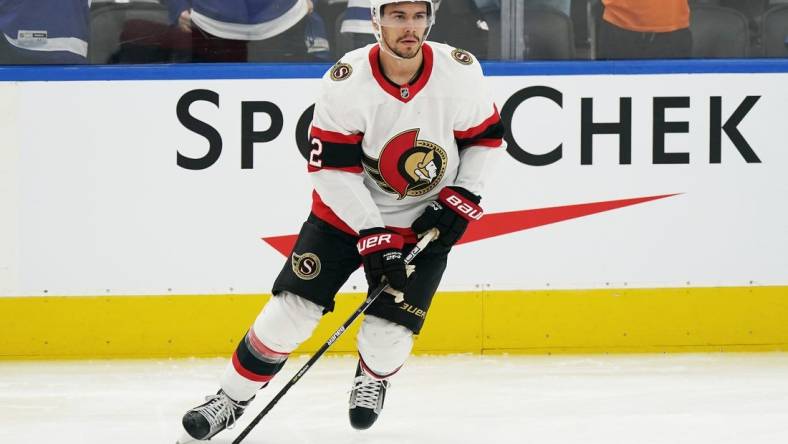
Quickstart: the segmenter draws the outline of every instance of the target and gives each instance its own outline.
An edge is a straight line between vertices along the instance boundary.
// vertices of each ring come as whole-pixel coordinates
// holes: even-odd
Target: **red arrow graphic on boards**
[[[458,244],[473,242],[529,229],[599,213],[674,196],[682,193],[660,195],[562,206],[487,214],[480,220],[470,225]],[[283,255],[289,256],[295,244],[297,235],[290,235],[263,237],[264,241]]]

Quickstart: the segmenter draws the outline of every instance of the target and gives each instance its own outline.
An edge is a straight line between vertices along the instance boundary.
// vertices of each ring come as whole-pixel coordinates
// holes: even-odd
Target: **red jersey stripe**
[[[363,172],[363,167],[360,166],[356,167],[332,167],[326,166],[318,168],[308,163],[308,172],[311,173],[323,170],[336,170],[359,174]]]
[[[357,144],[361,142],[363,138],[363,133],[345,135],[341,133],[322,129],[314,126],[312,126],[310,132],[310,137],[319,139],[322,141],[345,144]]]
[[[355,231],[343,221],[324,203],[317,192],[313,191],[312,195],[313,197],[312,212],[315,216],[337,229],[353,236],[358,236],[358,233]],[[387,226],[386,229],[401,235],[403,237],[406,244],[414,244],[418,242],[418,237],[410,227],[397,227]]]
[[[502,139],[479,139],[475,141],[469,146],[483,146],[491,148],[497,148],[502,146]]]
[[[394,98],[402,102],[407,103],[413,99],[426,85],[432,73],[433,67],[433,52],[431,47],[426,42],[422,44],[423,62],[423,69],[417,80],[412,84],[402,85],[402,87],[407,87],[408,91],[407,97],[402,97],[401,91],[400,87],[395,86],[386,78],[381,69],[379,60],[379,56],[381,49],[378,43],[370,50],[368,57],[373,76],[381,88]]]
[[[343,221],[324,203],[319,195],[316,191],[313,191],[312,196],[313,197],[312,212],[315,216],[332,226],[344,232],[353,236],[358,236],[358,233],[356,232],[348,225]]]
[[[454,130],[454,135],[456,139],[469,139],[477,136],[481,134],[488,128],[496,123],[500,122],[500,118],[499,113],[496,106],[494,104],[494,110],[493,114],[478,125],[463,131]]]

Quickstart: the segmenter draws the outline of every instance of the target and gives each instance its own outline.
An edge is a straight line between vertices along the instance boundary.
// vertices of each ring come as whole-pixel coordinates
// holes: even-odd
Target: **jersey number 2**
[[[314,167],[318,168],[322,168],[322,161],[319,157],[322,155],[323,147],[322,143],[319,139],[315,138],[312,141],[313,147],[314,147],[310,153],[309,160],[309,164]]]

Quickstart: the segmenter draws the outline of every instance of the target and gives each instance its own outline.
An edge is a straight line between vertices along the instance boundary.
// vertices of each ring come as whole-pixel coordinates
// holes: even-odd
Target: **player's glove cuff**
[[[366,229],[359,232],[360,237],[356,245],[359,253],[364,256],[383,250],[392,249],[401,250],[404,246],[404,239],[402,235],[389,231],[383,228],[377,228]]]
[[[357,243],[357,249],[361,256],[368,284],[372,287],[379,285],[382,277],[386,278],[387,283],[393,288],[400,291],[404,291],[407,285],[407,275],[402,250],[404,243],[404,239],[401,235],[389,231],[383,228],[374,228],[360,231],[361,236]]]
[[[472,193],[464,188],[456,186],[448,186],[441,190],[438,197],[439,202],[445,207],[456,213],[467,221],[479,220],[483,215],[483,210],[479,205],[481,197]]]

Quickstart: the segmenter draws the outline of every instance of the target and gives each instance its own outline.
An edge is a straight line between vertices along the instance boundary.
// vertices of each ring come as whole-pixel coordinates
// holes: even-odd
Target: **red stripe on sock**
[[[364,358],[359,357],[359,361],[363,371],[373,378],[378,380],[382,380],[387,379],[397,373],[402,367],[402,366],[399,367],[392,372],[386,375],[380,375],[372,371],[366,364],[363,359]]]
[[[276,351],[270,348],[263,343],[256,335],[252,328],[248,333],[249,342],[254,349],[258,353],[278,360],[282,360],[287,358],[290,353]]]
[[[258,382],[262,382],[266,383],[272,379],[274,375],[259,375],[254,373],[243,367],[238,358],[237,353],[233,353],[232,359],[232,363],[237,373],[243,377],[252,381]]]

